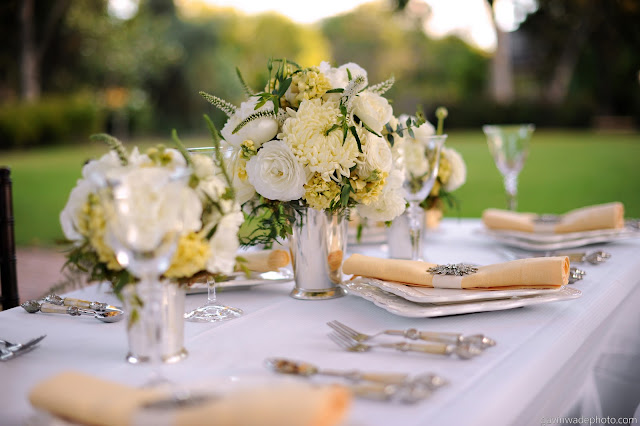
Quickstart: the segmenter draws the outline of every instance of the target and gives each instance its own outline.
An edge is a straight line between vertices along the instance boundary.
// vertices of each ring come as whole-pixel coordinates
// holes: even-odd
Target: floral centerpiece
[[[399,188],[392,177],[392,156],[389,144],[382,136],[382,130],[393,114],[392,108],[383,94],[392,87],[393,79],[370,86],[366,70],[351,62],[335,68],[325,61],[318,66],[305,68],[285,59],[268,61],[267,68],[269,77],[264,90],[256,92],[246,85],[239,71],[238,75],[248,98],[237,107],[213,95],[201,92],[204,98],[227,114],[228,118],[220,133],[225,142],[236,150],[230,165],[230,173],[240,201],[248,214],[248,225],[251,229],[243,240],[244,244],[270,244],[294,233],[294,224],[315,211],[344,217],[351,208],[356,208],[362,216],[374,216],[378,220],[390,220],[402,213],[406,207]]]
[[[82,176],[72,190],[66,205],[59,216],[65,237],[72,245],[65,267],[86,273],[89,281],[108,281],[112,283],[117,294],[126,284],[135,283],[135,276],[118,262],[111,241],[107,233],[112,218],[109,214],[112,202],[105,184],[109,176],[131,176],[129,182],[139,194],[138,203],[155,203],[155,217],[139,217],[140,222],[144,221],[149,240],[155,239],[163,224],[171,214],[181,213],[183,220],[182,231],[169,267],[164,274],[164,278],[178,282],[184,281],[204,270],[213,274],[228,274],[233,271],[238,243],[237,232],[244,219],[230,185],[230,181],[225,180],[223,170],[214,158],[204,155],[190,154],[178,143],[179,149],[166,148],[161,145],[142,153],[136,148],[128,152],[118,140],[106,135],[95,135],[92,139],[105,141],[113,148],[101,158],[87,162],[82,169]],[[165,173],[170,173],[178,169],[188,169],[191,177],[171,192],[165,191],[154,194],[148,190],[150,181]],[[179,195],[184,202],[180,204],[175,201]]]

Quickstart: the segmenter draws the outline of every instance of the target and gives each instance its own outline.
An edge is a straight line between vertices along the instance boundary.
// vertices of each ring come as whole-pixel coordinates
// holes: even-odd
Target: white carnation
[[[215,175],[216,173],[216,167],[211,156],[207,155],[197,154],[192,154],[191,158],[193,165],[193,174],[200,180],[205,180]]]
[[[367,75],[367,71],[355,63],[349,63],[342,65],[338,68],[333,68],[328,62],[324,61],[319,66],[320,73],[321,71],[329,81],[333,88],[345,88],[349,81],[347,70],[348,69],[351,74],[352,79],[355,79],[359,75],[364,76],[366,86],[368,84]]]
[[[237,148],[246,140],[252,140],[257,148],[264,143],[273,139],[278,131],[278,123],[275,117],[270,116],[251,121],[234,134],[233,131],[244,119],[258,112],[269,111],[273,111],[274,107],[273,102],[269,101],[256,110],[255,108],[260,98],[254,96],[247,101],[243,102],[234,114],[228,119],[221,132],[226,142],[231,145]]]
[[[451,174],[448,181],[444,186],[445,190],[450,192],[456,190],[466,182],[466,173],[467,175],[466,165],[461,155],[455,150],[451,148],[442,147],[442,151],[449,163],[451,170]]]
[[[89,196],[96,189],[93,183],[85,179],[80,179],[70,193],[69,198],[64,208],[60,214],[60,221],[63,232],[66,238],[71,241],[79,241],[83,239],[83,235],[80,233],[78,223],[80,215],[85,204]]]
[[[286,143],[278,139],[265,144],[247,163],[247,171],[248,179],[255,188],[258,193],[268,199],[273,200],[287,201],[299,199],[305,192],[304,185],[307,180],[305,170]]]
[[[358,174],[365,179],[369,177],[374,170],[384,173],[388,173],[392,167],[392,155],[391,150],[387,142],[382,138],[367,132],[365,142],[362,146],[363,152],[361,155],[362,158],[357,160],[358,164]]]
[[[232,213],[225,215],[220,221],[214,234],[209,241],[209,245],[211,254],[207,262],[206,269],[212,273],[217,273],[230,274],[234,271],[236,252],[239,248],[238,233],[238,229],[245,219],[242,213],[238,209]]]
[[[387,99],[377,94],[365,91],[365,92],[359,94],[353,101],[353,111],[356,116],[376,133],[380,133],[382,130],[384,125],[389,122],[393,114],[393,110]]]

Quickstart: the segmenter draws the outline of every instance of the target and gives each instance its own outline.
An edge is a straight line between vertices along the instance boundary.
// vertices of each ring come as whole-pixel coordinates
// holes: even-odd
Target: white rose
[[[96,189],[93,183],[84,179],[80,179],[72,190],[66,205],[60,214],[60,221],[63,232],[67,239],[73,241],[78,241],[83,239],[83,235],[79,232],[78,221],[81,212],[89,196]]]
[[[124,168],[116,152],[110,150],[109,152],[105,154],[97,160],[92,160],[85,164],[82,169],[82,174],[83,178],[92,183],[95,187],[95,188],[106,185],[106,176],[115,169]]]
[[[451,169],[451,173],[448,182],[444,185],[444,189],[450,192],[456,190],[466,182],[466,173],[467,175],[466,165],[461,155],[455,150],[451,148],[444,148],[443,146],[442,151],[449,163]]]
[[[393,160],[391,150],[385,139],[376,136],[370,133],[367,133],[366,141],[362,147],[363,149],[362,160],[357,160],[358,162],[359,175],[365,179],[369,177],[374,170],[384,173],[388,173],[391,169]]]
[[[388,188],[389,185],[387,184],[378,198],[368,205],[360,204],[357,207],[358,214],[374,221],[388,221],[392,220],[403,213],[406,206],[406,202],[400,190],[396,188]]]
[[[207,262],[206,269],[212,273],[217,273],[230,274],[234,271],[236,252],[239,247],[238,230],[244,219],[243,215],[238,209],[236,211],[223,217],[217,227],[215,233],[209,241],[209,245],[211,254]]]
[[[362,67],[354,63],[349,63],[342,65],[338,68],[333,68],[328,62],[324,61],[319,65],[320,72],[324,74],[331,84],[332,88],[345,88],[349,81],[347,70],[348,69],[351,74],[352,79],[359,75],[363,76],[365,80],[365,86],[368,84],[367,73]]]
[[[265,144],[247,163],[247,169],[248,179],[255,188],[258,193],[268,199],[273,200],[287,201],[299,199],[305,192],[304,185],[307,181],[305,171],[287,144],[280,140],[275,140]]]
[[[246,140],[252,140],[257,148],[264,143],[273,139],[278,131],[278,121],[272,116],[260,118],[248,123],[234,135],[233,131],[243,120],[255,113],[265,111],[273,111],[274,107],[273,102],[269,101],[264,105],[256,110],[255,107],[259,101],[259,97],[252,97],[247,101],[243,102],[236,112],[228,120],[221,131],[224,138],[227,143],[237,148]]]
[[[393,114],[392,108],[386,98],[374,93],[366,92],[361,93],[354,99],[353,104],[354,108],[353,113],[363,122],[376,133],[380,133],[382,130],[384,125],[389,122]]]
[[[144,167],[124,173],[120,176],[120,183],[113,189],[114,195],[113,215],[110,219],[110,236],[107,241],[113,249],[118,240],[138,250],[147,251],[157,248],[167,233],[177,230],[182,233],[199,230],[201,226],[202,205],[195,191],[188,187],[184,182],[173,180],[173,173],[170,169],[162,167]]]

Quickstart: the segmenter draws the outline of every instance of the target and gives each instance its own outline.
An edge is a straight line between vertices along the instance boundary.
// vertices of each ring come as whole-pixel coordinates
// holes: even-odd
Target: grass
[[[624,202],[627,217],[640,217],[640,135],[599,134],[586,131],[568,132],[537,130],[533,138],[528,159],[520,176],[518,210],[551,213],[561,213],[580,206],[617,200]],[[97,157],[106,152],[106,148],[98,144],[79,145],[42,148],[26,151],[0,153],[0,164],[10,166],[12,170],[16,243],[21,246],[29,245],[52,246],[62,238],[58,217],[66,202],[69,193],[80,176],[82,164],[88,159]],[[479,217],[483,209],[490,207],[504,208],[505,200],[502,179],[494,165],[487,148],[484,136],[480,131],[451,133],[446,145],[456,149],[463,155],[468,167],[467,183],[455,193],[461,204],[460,212],[449,211],[446,216]],[[186,146],[201,146],[207,143],[206,138],[184,139]],[[139,140],[134,143],[144,147],[156,142],[148,140]]]

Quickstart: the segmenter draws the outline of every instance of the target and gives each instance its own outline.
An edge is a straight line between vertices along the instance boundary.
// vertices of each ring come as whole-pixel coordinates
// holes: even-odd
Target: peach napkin
[[[307,383],[291,383],[291,384],[244,390],[223,394],[209,402],[167,411],[166,418],[174,420],[162,424],[185,425],[199,425],[212,424],[230,426],[327,426],[340,424],[346,415],[351,400],[350,393],[344,388],[336,386],[313,387]],[[146,403],[167,397],[157,390],[135,388],[86,375],[82,373],[69,371],[56,375],[37,384],[30,393],[29,400],[33,406],[57,416],[83,425],[114,426],[130,425],[140,413],[140,407]]]
[[[343,273],[397,282],[412,286],[458,288],[474,290],[498,290],[558,288],[568,283],[569,271],[569,259],[565,256],[555,257],[519,259],[514,261],[484,266],[479,266],[477,272],[459,277],[434,275],[426,270],[438,265],[420,261],[394,259],[385,259],[354,254],[345,261],[343,268]],[[445,283],[441,285],[442,280],[457,281],[456,287],[450,287]]]
[[[290,262],[290,257],[287,251],[279,249],[274,249],[272,250],[266,250],[255,252],[249,252],[241,254],[240,257],[244,258],[247,261],[245,265],[250,271],[261,272],[265,272],[276,271],[280,268],[287,266]]]
[[[531,213],[522,213],[496,209],[488,209],[483,212],[482,219],[485,226],[490,229],[519,231],[526,232],[557,233],[557,234],[605,229],[616,229],[624,227],[624,205],[619,202],[590,206],[569,211],[560,217],[558,223],[546,223],[540,224],[536,223],[537,214]]]

